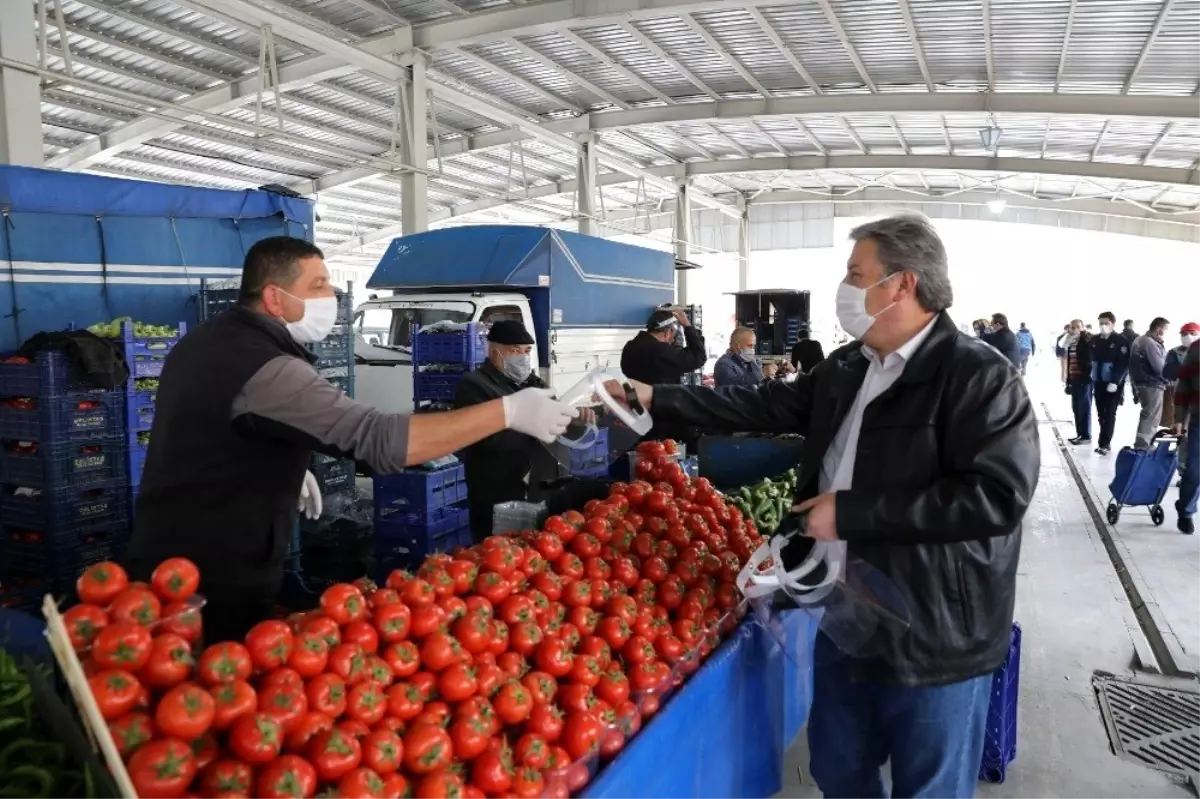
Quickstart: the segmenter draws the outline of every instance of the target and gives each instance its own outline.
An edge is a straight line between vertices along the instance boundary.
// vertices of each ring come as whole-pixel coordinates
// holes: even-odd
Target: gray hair
[[[936,313],[949,308],[954,300],[948,273],[948,259],[945,247],[929,219],[918,213],[901,213],[857,226],[850,232],[850,239],[856,242],[868,239],[876,243],[879,257],[888,275],[903,271],[909,272],[917,277],[916,298],[923,309]]]

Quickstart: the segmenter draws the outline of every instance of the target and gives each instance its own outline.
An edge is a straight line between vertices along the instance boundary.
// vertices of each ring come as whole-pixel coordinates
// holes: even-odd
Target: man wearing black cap
[[[522,501],[527,498],[529,486],[557,476],[557,461],[537,439],[511,430],[505,430],[480,440],[464,450],[471,528],[477,543],[491,534],[494,505],[501,502]],[[481,404],[510,395],[527,388],[547,389],[535,372],[531,357],[533,338],[520,321],[502,319],[491,326],[488,336],[489,348],[487,360],[457,383],[454,406],[459,409]]]
[[[692,326],[684,313],[679,310],[658,309],[649,316],[646,328],[624,346],[621,361],[621,372],[629,379],[656,384],[678,384],[686,373],[701,368],[708,358],[703,336]],[[686,426],[656,424],[646,438],[653,439],[671,438],[686,441],[690,436]],[[686,345],[682,349],[674,343],[681,327]]]

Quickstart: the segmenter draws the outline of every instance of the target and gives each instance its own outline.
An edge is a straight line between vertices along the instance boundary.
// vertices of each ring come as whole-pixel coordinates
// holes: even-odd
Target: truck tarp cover
[[[367,284],[367,288],[432,291],[471,291],[500,290],[517,291],[531,298],[535,318],[547,313],[549,325],[572,327],[642,327],[654,306],[671,302],[674,292],[674,259],[669,253],[569,232],[529,226],[462,226],[394,238]]]
[[[312,239],[314,210],[310,201],[259,191],[237,191],[169,185],[0,164],[0,351],[12,350],[37,331],[81,327],[125,315],[156,325],[197,320],[195,294],[202,278],[223,279],[239,275],[245,252],[257,240],[280,234]]]

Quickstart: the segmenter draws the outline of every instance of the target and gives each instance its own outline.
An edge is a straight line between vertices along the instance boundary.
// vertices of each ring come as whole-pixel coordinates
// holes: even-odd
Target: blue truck
[[[357,399],[393,413],[413,411],[412,329],[441,322],[491,323],[501,319],[519,319],[536,338],[534,360],[548,385],[560,392],[570,388],[588,371],[600,367],[619,369],[621,349],[644,325],[649,314],[656,308],[673,303],[675,260],[672,254],[565,231],[527,226],[470,226],[437,230],[393,239],[366,286],[369,291],[380,293],[355,309]]]

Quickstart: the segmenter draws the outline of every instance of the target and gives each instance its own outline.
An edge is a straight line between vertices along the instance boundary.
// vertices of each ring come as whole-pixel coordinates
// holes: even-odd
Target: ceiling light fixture
[[[979,130],[979,135],[984,148],[989,151],[994,153],[998,148],[1002,134],[1002,129],[993,125]]]

